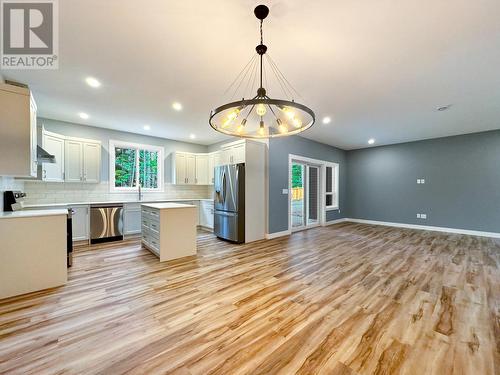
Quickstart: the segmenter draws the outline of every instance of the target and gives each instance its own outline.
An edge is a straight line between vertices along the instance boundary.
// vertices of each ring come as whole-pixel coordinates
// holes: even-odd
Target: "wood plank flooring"
[[[500,241],[487,238],[346,223],[297,233],[289,237],[239,246],[217,240],[209,233],[198,237],[199,256],[162,264],[136,241],[78,249],[67,286],[7,300],[0,301],[0,373],[35,374],[394,374],[500,374]]]

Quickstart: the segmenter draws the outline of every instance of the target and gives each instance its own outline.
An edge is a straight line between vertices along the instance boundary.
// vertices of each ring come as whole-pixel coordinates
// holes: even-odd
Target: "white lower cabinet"
[[[200,201],[199,218],[199,225],[206,228],[213,229],[214,225],[214,205],[213,201],[206,201],[202,200],[204,201]]]
[[[181,206],[170,203],[158,203],[156,204],[143,204],[141,208],[142,240],[143,245],[156,255],[162,261],[170,260],[188,256],[196,255],[196,211],[194,207],[190,206]]]
[[[124,204],[124,235],[130,235],[137,234],[141,233],[141,208],[140,204],[132,204]]]
[[[73,210],[72,221],[72,229],[73,241],[89,240],[89,206],[74,206],[70,208]]]

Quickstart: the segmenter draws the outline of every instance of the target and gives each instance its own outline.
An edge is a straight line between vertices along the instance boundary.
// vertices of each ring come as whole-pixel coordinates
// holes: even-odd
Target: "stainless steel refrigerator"
[[[215,168],[214,179],[214,233],[220,238],[234,242],[241,243],[245,242],[245,163],[219,166]]]

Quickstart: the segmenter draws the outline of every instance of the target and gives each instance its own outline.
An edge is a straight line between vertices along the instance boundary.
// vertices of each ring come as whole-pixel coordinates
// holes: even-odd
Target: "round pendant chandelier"
[[[264,5],[259,5],[254,9],[254,14],[260,21],[260,43],[256,48],[257,55],[253,56],[226,91],[234,90],[233,99],[241,88],[250,89],[249,93],[255,93],[254,88],[258,83],[257,94],[247,99],[243,98],[238,101],[231,101],[212,110],[210,114],[209,123],[212,128],[219,132],[229,135],[244,138],[269,138],[293,135],[305,131],[315,123],[315,114],[310,108],[295,101],[294,96],[299,95],[267,53],[267,46],[263,44],[263,33],[262,29],[263,21],[269,14],[269,8]],[[264,81],[268,83],[267,70],[273,74],[286,99],[279,99],[270,97],[263,85]],[[264,63],[264,56],[266,57],[267,67]]]

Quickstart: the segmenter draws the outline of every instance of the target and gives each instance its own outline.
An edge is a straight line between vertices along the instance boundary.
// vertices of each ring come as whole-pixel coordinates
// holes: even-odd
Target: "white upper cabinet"
[[[196,176],[195,183],[199,185],[208,185],[209,183],[209,157],[210,156],[201,154],[202,155],[196,155]]]
[[[223,147],[221,151],[222,155],[222,164],[232,164],[245,163],[245,141],[239,141],[235,143],[233,143]]]
[[[55,157],[55,163],[42,163],[42,180],[49,182],[64,182],[64,171],[65,165],[64,161],[65,153],[65,138],[57,134],[44,131],[42,133],[42,146],[47,152]]]
[[[186,154],[180,153],[175,153],[173,157],[173,181],[171,181],[175,184],[185,184],[187,183],[186,176]]]
[[[98,183],[100,180],[101,156],[101,147],[100,143],[83,142],[83,176],[84,182],[91,183]]]
[[[174,152],[172,158],[172,183],[180,185],[186,184],[195,185],[209,185],[209,156],[206,154],[197,154],[181,152]]]
[[[95,141],[79,139],[67,138],[65,141],[65,182],[72,182],[97,183],[100,181],[101,155],[101,145],[99,141]]]
[[[0,138],[0,175],[16,177],[36,177],[37,173],[37,150],[36,105],[29,89],[1,83],[0,86],[0,132],[2,135]]]
[[[83,172],[82,168],[83,160],[83,152],[82,143],[78,141],[66,140],[65,143],[65,182],[83,182]]]
[[[187,154],[186,157],[186,184],[196,184],[196,156],[192,154]]]

